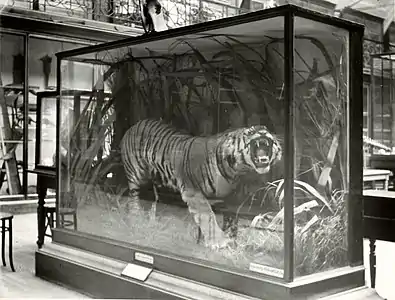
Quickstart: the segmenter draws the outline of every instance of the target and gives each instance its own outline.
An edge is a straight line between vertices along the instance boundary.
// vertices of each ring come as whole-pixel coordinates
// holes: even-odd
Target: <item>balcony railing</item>
[[[8,0],[8,5],[15,7],[44,12],[55,15],[60,15],[98,21],[131,27],[141,27],[141,21],[139,0]],[[247,12],[250,9],[240,8],[253,6],[253,10],[264,8],[264,4],[257,2],[249,2],[252,0],[159,0],[164,9],[164,15],[169,28],[173,28],[236,15]]]

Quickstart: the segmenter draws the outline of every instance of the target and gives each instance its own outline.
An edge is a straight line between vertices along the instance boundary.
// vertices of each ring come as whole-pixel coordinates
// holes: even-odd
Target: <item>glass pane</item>
[[[284,62],[283,31],[283,17],[221,29],[203,34],[187,36],[75,57],[62,61],[61,132],[62,187],[60,201],[61,208],[76,209],[79,231],[151,248],[157,251],[239,270],[258,272],[281,277],[284,262],[282,225],[271,221],[280,211],[276,198],[276,189],[282,177],[281,146],[283,140]],[[91,87],[90,101],[80,104],[81,113],[76,116],[75,97],[79,91]]]
[[[83,44],[66,42],[55,40],[51,40],[39,38],[29,38],[29,82],[30,88],[33,92],[29,98],[28,152],[28,169],[35,169],[36,147],[36,121],[37,97],[36,92],[49,91],[56,91],[56,53],[62,51],[84,46]],[[44,166],[54,166],[54,156],[56,148],[56,98],[53,96],[42,98],[40,115],[41,117],[41,138],[39,158],[38,164]],[[36,193],[36,174],[28,174],[29,192]]]
[[[382,145],[382,147],[373,147],[373,153],[383,153],[388,152],[394,146],[393,137],[394,133],[392,129],[393,102],[392,100],[394,93],[394,72],[392,56],[384,56],[382,57],[374,58],[375,74],[376,75],[371,77],[375,84],[375,94],[373,112],[373,136],[374,140]]]
[[[38,156],[39,154],[38,165],[43,166],[54,167],[55,165],[54,157],[56,150],[56,131],[56,95],[50,96],[45,96],[40,100],[39,98],[38,101],[41,101],[41,112],[40,110],[41,123],[40,134],[41,132],[39,150]],[[33,152],[36,156],[35,150],[29,148],[29,158],[33,161],[34,158],[30,152]],[[33,163],[30,160],[29,163]]]
[[[372,139],[376,141],[381,143],[381,139],[382,125],[380,116],[382,115],[382,108],[383,88],[384,84],[381,75],[381,71],[382,67],[381,63],[381,59],[373,58],[374,74],[376,75],[372,77],[372,81],[374,82],[373,86],[372,109]],[[373,153],[377,153],[378,149],[373,147]]]
[[[364,83],[363,88],[363,132],[364,136],[370,137],[369,133],[369,129],[370,109],[370,85],[366,83]]]
[[[24,52],[24,37],[10,34],[0,33],[0,52],[1,56],[0,65],[0,97],[5,100],[0,100],[0,124],[1,128],[0,137],[0,156],[10,155],[10,159],[5,163],[1,159],[0,182],[0,195],[22,195],[24,182],[22,174],[23,162],[23,115],[20,109],[23,106],[25,61]]]
[[[294,193],[294,264],[295,276],[301,276],[332,269],[347,266],[347,222],[346,200],[348,192],[348,105],[349,101],[348,90],[349,61],[348,46],[348,31],[302,18],[295,18],[295,63],[294,67],[295,93],[295,170]]]
[[[363,86],[363,137],[371,139],[372,138],[371,133],[371,122],[372,118],[371,103],[371,97],[370,93],[371,85],[370,83],[364,83]],[[363,147],[363,164],[364,168],[368,168],[370,165],[370,161],[371,151],[370,147],[366,144],[364,144]]]

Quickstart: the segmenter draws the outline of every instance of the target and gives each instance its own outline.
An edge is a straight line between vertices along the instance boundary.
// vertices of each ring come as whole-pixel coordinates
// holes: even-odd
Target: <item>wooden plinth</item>
[[[36,275],[41,278],[67,286],[79,292],[95,298],[145,299],[181,299],[218,300],[228,299],[251,300],[266,299],[250,297],[212,286],[165,273],[153,269],[147,280],[141,281],[120,275],[127,263],[90,252],[54,243],[51,243],[36,251]],[[357,287],[353,286],[341,293],[325,298],[323,293],[317,290],[317,295],[311,294],[308,298],[301,292],[297,286],[294,294],[291,288],[286,299],[323,299],[327,300],[364,299],[382,299],[371,289],[367,287]],[[318,282],[315,286],[321,286]]]

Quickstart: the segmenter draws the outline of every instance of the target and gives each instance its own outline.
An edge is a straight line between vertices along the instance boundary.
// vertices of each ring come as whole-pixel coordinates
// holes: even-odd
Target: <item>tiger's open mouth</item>
[[[251,147],[251,157],[254,164],[256,168],[266,168],[268,167],[270,163],[271,151],[272,146],[270,141],[266,138],[259,137],[259,138],[253,140],[250,145]]]

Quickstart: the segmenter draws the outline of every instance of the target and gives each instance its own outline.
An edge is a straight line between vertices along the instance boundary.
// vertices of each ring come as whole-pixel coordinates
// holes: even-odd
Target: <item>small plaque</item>
[[[273,276],[281,278],[283,278],[284,274],[284,271],[280,269],[267,266],[255,263],[250,263],[249,270],[255,272]]]
[[[135,260],[143,262],[148,264],[152,264],[154,263],[154,259],[153,256],[148,255],[143,253],[137,252],[135,252],[134,257]]]
[[[148,277],[152,271],[152,268],[149,268],[141,266],[131,263],[129,263],[124,269],[120,275],[128,277],[142,281],[145,281]]]

